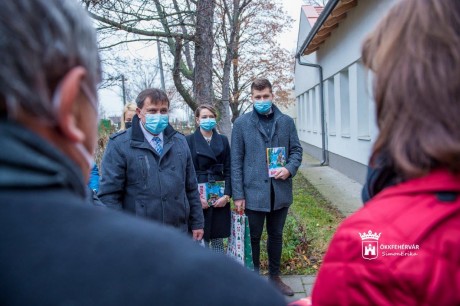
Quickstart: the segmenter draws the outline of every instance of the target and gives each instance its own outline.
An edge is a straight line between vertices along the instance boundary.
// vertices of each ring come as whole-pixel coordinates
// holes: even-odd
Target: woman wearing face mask
[[[330,243],[315,282],[312,295],[312,305],[460,305],[460,118],[460,0],[406,0],[397,2],[363,43],[362,54],[362,63],[373,72],[373,96],[375,101],[376,117],[379,133],[373,145],[370,164],[374,169],[368,181],[370,199],[362,209],[354,213],[341,224]]]
[[[120,130],[124,130],[130,128],[132,124],[132,119],[136,113],[136,111],[137,105],[133,102],[126,104],[123,110],[122,118],[121,119]]]
[[[224,253],[223,238],[229,237],[230,233],[230,203],[231,190],[230,167],[230,151],[229,142],[226,136],[218,134],[215,128],[217,113],[214,107],[207,105],[201,105],[196,109],[195,114],[196,122],[199,127],[193,134],[186,137],[192,156],[198,180],[200,192],[202,196],[201,200],[205,221],[204,236],[205,244],[215,251]],[[203,192],[206,188],[207,194]]]

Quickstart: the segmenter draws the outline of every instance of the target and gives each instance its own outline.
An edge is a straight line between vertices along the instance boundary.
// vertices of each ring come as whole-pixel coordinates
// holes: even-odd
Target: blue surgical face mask
[[[211,131],[216,125],[216,119],[214,118],[202,118],[204,119],[200,119],[200,126],[203,130],[207,131]]]
[[[155,135],[159,134],[167,127],[169,122],[169,118],[167,114],[146,114],[145,117],[145,122],[144,126],[146,130]]]
[[[272,101],[270,100],[267,100],[263,101],[255,101],[254,104],[254,109],[260,114],[267,114],[270,110],[272,106]]]

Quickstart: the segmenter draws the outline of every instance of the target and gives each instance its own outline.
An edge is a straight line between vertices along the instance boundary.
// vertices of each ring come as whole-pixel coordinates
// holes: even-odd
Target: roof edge
[[[296,58],[300,58],[304,52],[307,47],[311,42],[316,35],[319,30],[324,23],[332,12],[336,6],[340,1],[341,0],[329,0],[329,1],[324,8],[322,12],[319,16],[313,27],[309,33],[301,47],[298,51],[295,56]]]

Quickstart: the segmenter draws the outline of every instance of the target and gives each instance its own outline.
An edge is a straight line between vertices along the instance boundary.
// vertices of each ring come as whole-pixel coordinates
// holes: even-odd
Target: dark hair
[[[150,88],[142,91],[137,97],[135,102],[136,102],[137,107],[141,109],[143,106],[144,102],[147,97],[150,98],[151,102],[154,104],[161,104],[167,101],[168,109],[170,105],[169,99],[164,91],[161,90],[156,88]]]
[[[377,122],[380,131],[373,148],[371,164],[383,153],[403,177],[407,178],[423,176],[435,168],[447,168],[454,172],[460,171],[460,53],[460,0],[404,0],[393,7],[370,36],[365,41],[363,47],[363,63],[374,72],[374,95],[376,104]]]
[[[251,92],[252,94],[253,90],[258,90],[260,91],[266,88],[269,88],[271,94],[272,92],[272,85],[268,79],[262,78],[256,78],[251,85]]]
[[[206,104],[202,104],[204,105],[200,105],[195,111],[195,117],[197,118],[199,117],[202,110],[205,109],[209,110],[217,119],[217,111],[213,106]]]

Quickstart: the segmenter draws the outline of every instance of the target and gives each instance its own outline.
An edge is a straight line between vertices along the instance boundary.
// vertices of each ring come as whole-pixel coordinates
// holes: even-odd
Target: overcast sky
[[[284,9],[294,20],[291,29],[282,35],[278,38],[279,43],[285,48],[291,51],[295,50],[296,43],[298,30],[299,27],[298,22],[300,14],[300,9],[302,4],[303,4],[302,0],[283,0],[279,1],[283,4]],[[123,103],[121,95],[121,83],[120,86],[115,86],[99,91],[99,97],[101,104],[106,116],[118,116],[122,114]],[[182,116],[181,112],[176,114],[181,117]],[[151,51],[156,52],[156,47],[155,49]]]

